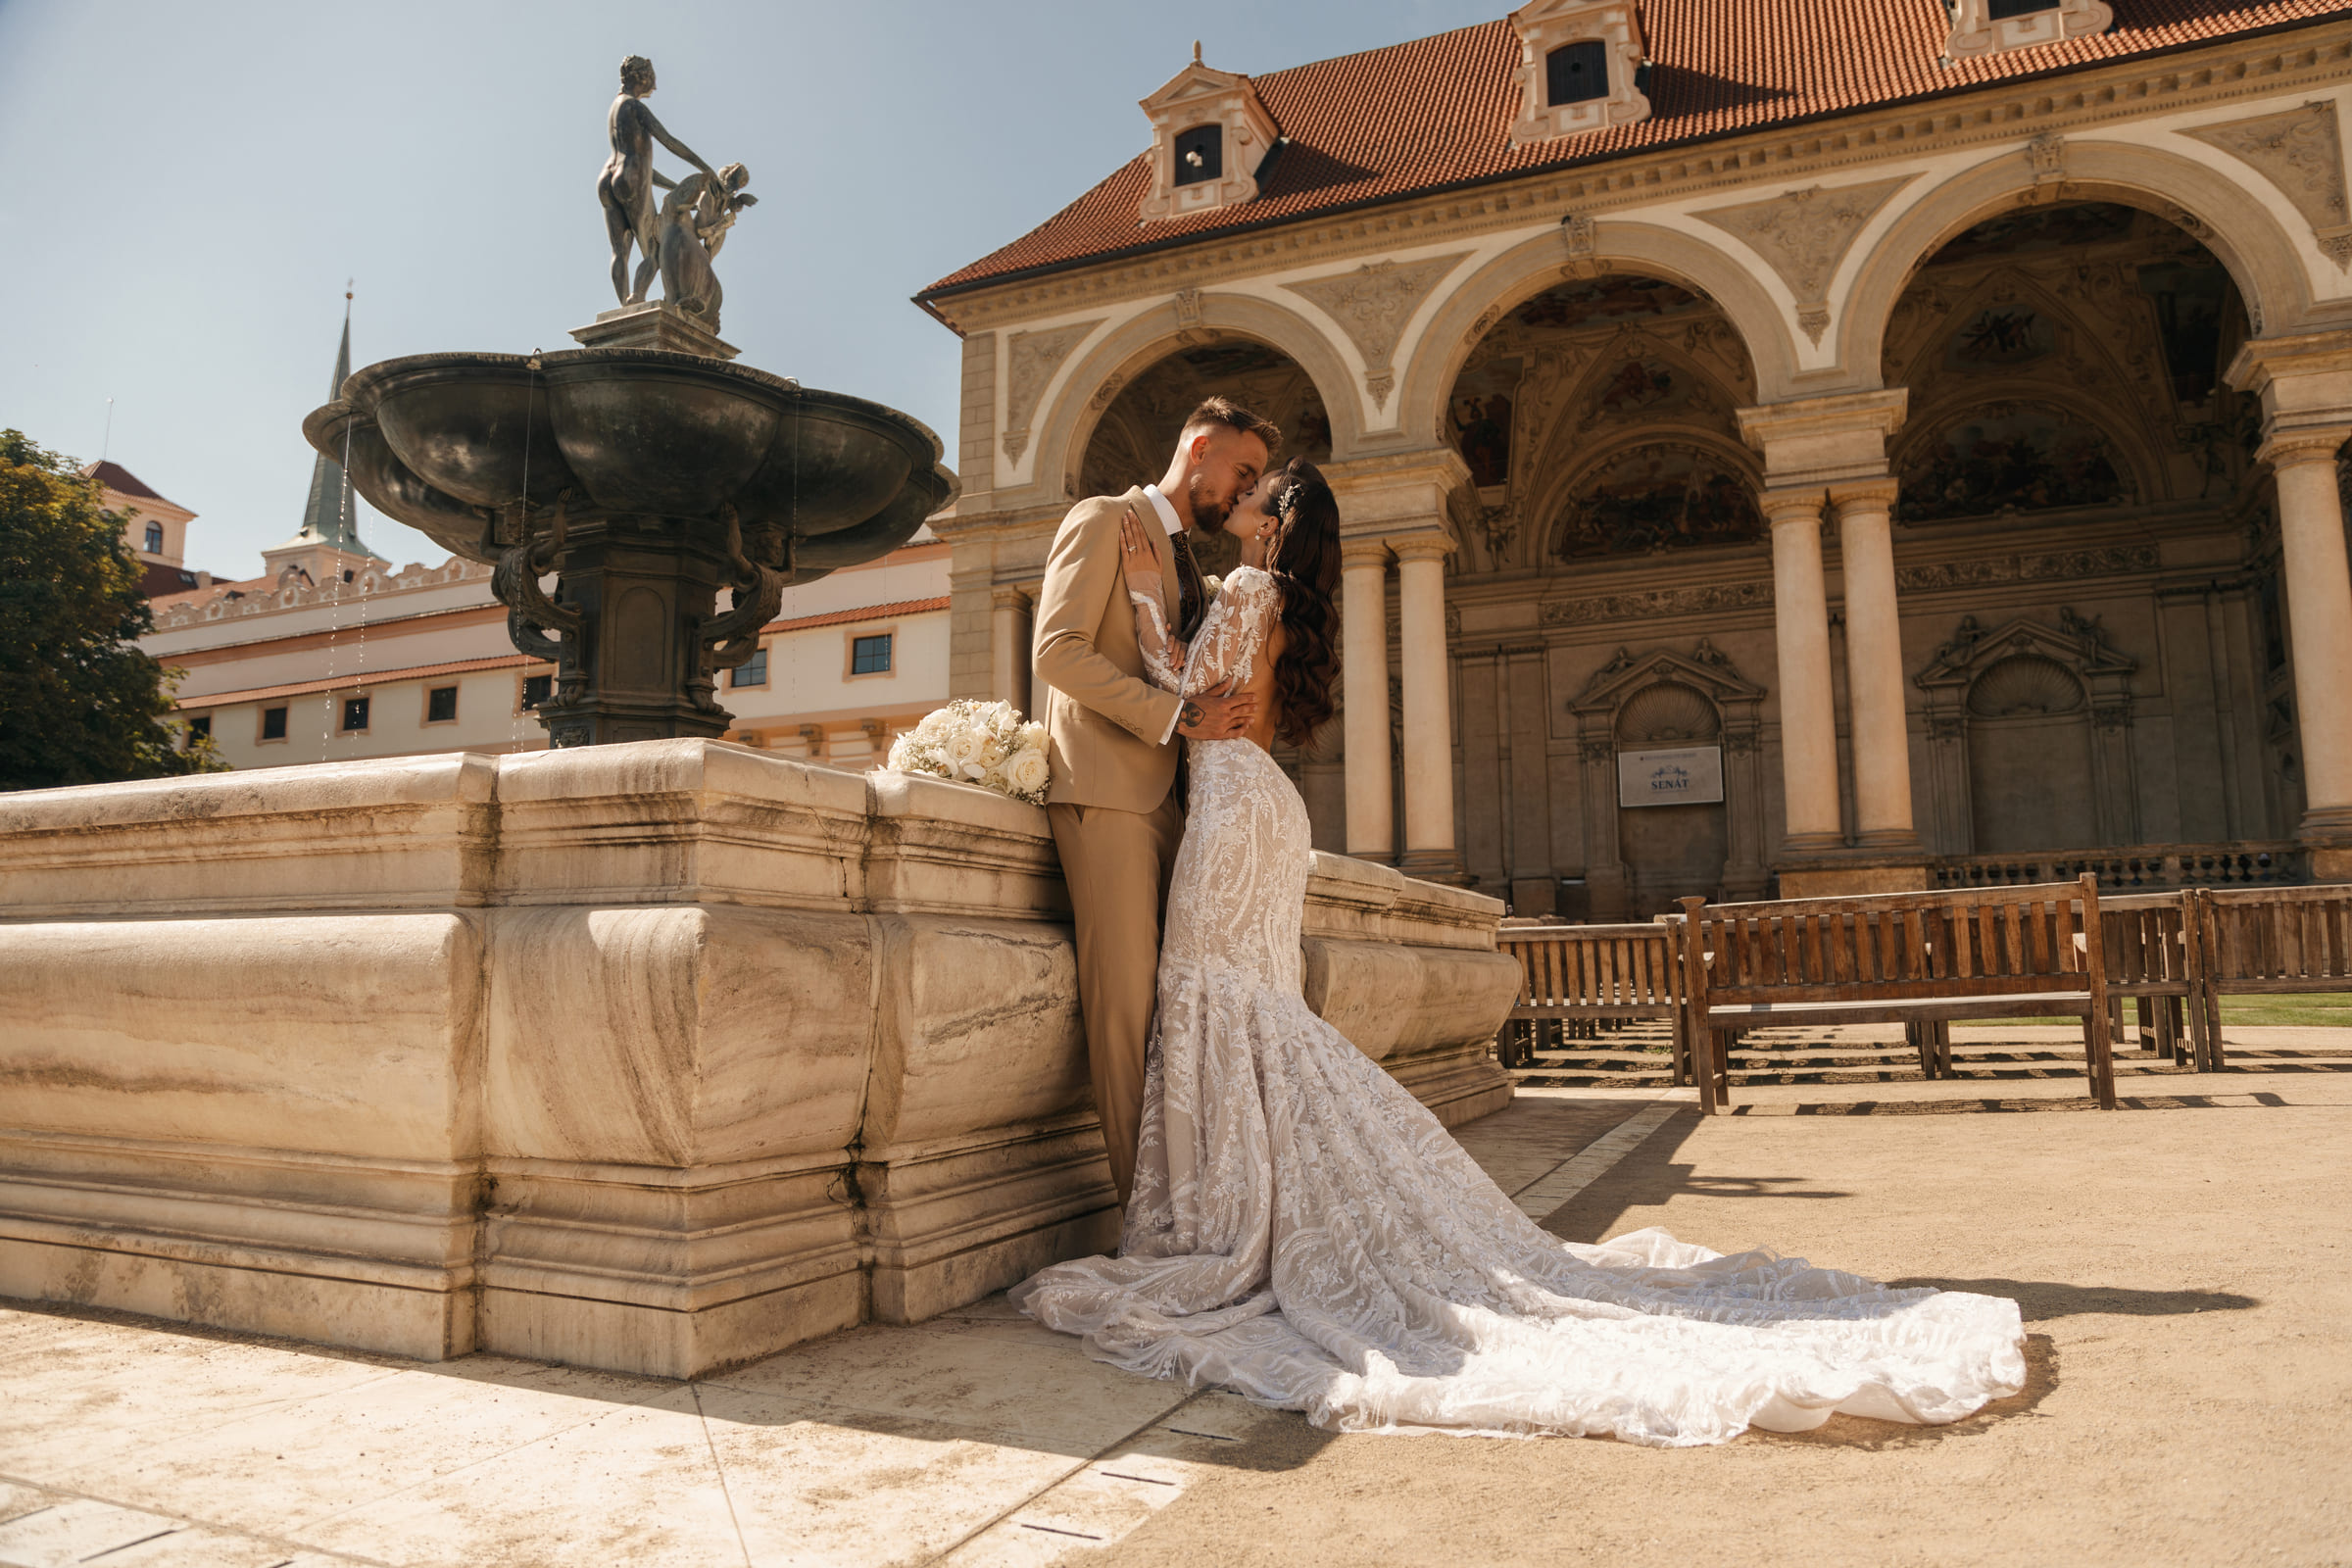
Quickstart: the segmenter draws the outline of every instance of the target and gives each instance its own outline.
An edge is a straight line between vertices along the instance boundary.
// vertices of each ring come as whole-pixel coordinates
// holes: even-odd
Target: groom
[[[1051,775],[1047,809],[1073,906],[1079,988],[1093,1086],[1119,1200],[1131,1196],[1143,1103],[1147,1039],[1154,1002],[1162,906],[1184,817],[1176,789],[1178,738],[1222,739],[1243,735],[1254,717],[1254,696],[1179,698],[1146,680],[1136,622],[1121,567],[1120,519],[1132,514],[1159,547],[1165,621],[1179,638],[1190,638],[1205,612],[1205,588],[1191,550],[1196,537],[1219,532],[1238,501],[1253,488],[1281,438],[1275,425],[1219,396],[1203,403],[1187,418],[1171,463],[1159,482],[1081,502],[1068,513],[1054,539],[1036,612],[1033,670],[1044,686]]]

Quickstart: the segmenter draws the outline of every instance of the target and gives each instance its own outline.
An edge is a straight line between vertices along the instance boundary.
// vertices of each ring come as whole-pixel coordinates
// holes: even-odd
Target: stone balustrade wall
[[[942,780],[835,772],[713,742],[674,741],[496,758],[469,753],[0,796],[0,1296],[68,1300],[431,1358],[481,1348],[602,1367],[685,1376],[865,1320],[916,1321],[1002,1288],[1052,1259],[1114,1246],[1116,1211],[1089,1096],[1065,897],[1042,810]],[[1511,1091],[1485,1050],[1517,989],[1517,965],[1494,951],[1498,902],[1338,857],[1317,856],[1304,938],[1308,1001],[1451,1123],[1499,1107]]]

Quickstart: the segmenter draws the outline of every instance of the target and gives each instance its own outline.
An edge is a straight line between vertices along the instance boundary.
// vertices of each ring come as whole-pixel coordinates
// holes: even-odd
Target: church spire
[[[357,536],[355,500],[350,478],[341,465],[322,454],[317,458],[302,525],[296,537],[300,542],[321,544],[359,555],[374,555]],[[346,316],[329,393],[330,401],[338,396],[351,371],[351,289],[347,283]]]

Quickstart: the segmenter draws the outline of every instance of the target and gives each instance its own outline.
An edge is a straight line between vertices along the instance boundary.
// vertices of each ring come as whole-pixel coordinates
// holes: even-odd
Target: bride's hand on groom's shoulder
[[[1161,592],[1161,570],[1157,555],[1133,512],[1123,514],[1119,529],[1122,566],[1130,591],[1155,597]]]

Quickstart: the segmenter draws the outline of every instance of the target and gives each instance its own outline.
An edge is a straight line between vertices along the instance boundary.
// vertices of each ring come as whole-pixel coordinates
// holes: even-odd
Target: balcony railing
[[[1939,890],[2064,881],[2094,872],[2103,892],[2160,891],[2188,887],[2248,887],[2298,884],[2309,880],[2308,855],[2300,844],[2286,842],[2244,842],[2223,845],[2152,845],[2118,849],[2055,851],[1941,858],[1933,864],[1934,887]]]

